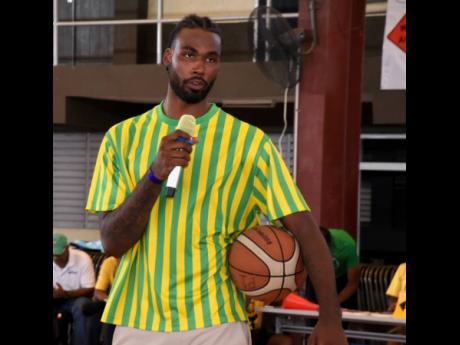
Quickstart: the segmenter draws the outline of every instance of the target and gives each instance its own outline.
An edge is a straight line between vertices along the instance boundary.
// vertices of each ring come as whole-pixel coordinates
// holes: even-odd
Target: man
[[[387,297],[388,295],[389,306],[388,311],[393,312],[393,316],[397,317],[406,318],[406,263],[401,263],[396,271],[386,292]]]
[[[93,264],[89,255],[82,251],[69,248],[66,236],[61,234],[53,234],[53,314],[56,320],[58,313],[66,312],[72,314],[73,326],[73,330],[71,344],[76,345],[82,345],[86,344],[86,328],[85,319],[81,310],[81,305],[88,301],[94,290],[95,276]]]
[[[268,136],[258,129],[233,117],[208,101],[207,96],[218,74],[221,54],[221,34],[210,18],[193,15],[184,18],[173,30],[162,60],[170,77],[166,98],[151,111],[113,126],[106,134],[101,145],[88,198],[87,210],[100,213],[102,243],[108,254],[123,256],[102,318],[104,322],[116,324],[113,341],[115,345],[142,344],[146,343],[169,344],[250,344],[244,297],[231,281],[227,264],[227,256],[230,245],[238,234],[258,223],[258,215],[263,212],[269,220],[279,219],[296,235],[302,246],[303,258],[318,290],[321,308],[320,320],[314,332],[312,344],[345,344],[346,340],[341,325],[341,317],[334,285],[332,265],[326,244],[312,218],[307,205],[293,181],[285,165]],[[194,115],[197,123],[196,138],[175,129],[182,114]],[[166,196],[165,181],[175,165],[184,168],[173,198]]]
[[[264,318],[264,314],[255,310],[258,307],[264,307],[265,303],[261,301],[247,298],[247,306],[246,308],[248,316],[249,325],[251,332],[251,339],[254,344],[263,345],[294,345],[294,340],[291,335],[283,334],[275,334],[274,331],[273,319]]]
[[[108,345],[112,344],[113,332],[115,327],[111,324],[101,324],[100,320],[116,273],[119,262],[118,258],[111,256],[104,259],[97,278],[93,298],[92,300],[82,306],[83,315],[87,316],[87,325],[88,345],[99,345],[102,337],[102,345]]]
[[[357,292],[359,284],[360,268],[355,240],[343,229],[330,229],[320,226],[320,229],[330,249],[333,262],[336,285],[340,305],[344,308],[351,309],[357,309]],[[310,279],[307,279],[306,297],[313,302],[317,302],[317,298]]]
[[[404,262],[399,265],[397,270],[394,275],[387,289],[386,294],[388,298],[389,306],[388,311],[393,312],[393,317],[402,318],[406,318],[406,263]],[[394,334],[406,334],[406,330],[405,326],[398,326],[389,331]],[[390,341],[385,345],[396,345],[397,342]]]

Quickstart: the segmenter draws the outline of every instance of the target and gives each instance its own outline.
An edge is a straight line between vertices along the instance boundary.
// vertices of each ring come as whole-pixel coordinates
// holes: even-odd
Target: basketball
[[[230,249],[229,258],[229,267],[232,280],[240,291],[250,297],[264,302],[268,304],[280,301],[287,295],[301,287],[306,279],[306,271],[303,262],[299,244],[293,235],[286,230],[269,225],[261,225],[246,230],[236,238]]]

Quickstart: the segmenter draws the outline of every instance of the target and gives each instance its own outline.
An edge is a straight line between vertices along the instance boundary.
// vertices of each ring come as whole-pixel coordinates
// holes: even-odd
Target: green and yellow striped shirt
[[[230,279],[227,261],[228,251],[235,238],[244,230],[258,224],[260,212],[272,220],[303,210],[308,210],[308,206],[293,181],[285,164],[268,136],[259,129],[235,118],[213,104],[207,113],[197,119],[196,133],[199,141],[194,147],[189,166],[183,170],[174,198],[166,198],[164,186],[152,209],[147,227],[141,239],[122,257],[102,319],[104,322],[147,330],[168,332],[190,330],[231,322],[247,320],[244,298]],[[161,138],[174,130],[179,122],[166,116],[160,104],[148,112],[115,125],[104,136],[97,159],[86,208],[92,212],[113,210],[121,205],[144,175],[155,158]]]

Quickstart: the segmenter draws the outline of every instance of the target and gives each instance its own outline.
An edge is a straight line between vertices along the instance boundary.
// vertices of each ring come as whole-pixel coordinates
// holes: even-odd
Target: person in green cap
[[[86,345],[86,320],[81,310],[81,305],[90,299],[94,290],[95,280],[95,274],[93,264],[89,255],[82,251],[75,249],[69,247],[67,237],[61,234],[53,234],[53,309],[54,321],[59,313],[64,311],[72,314],[73,326],[71,345]]]

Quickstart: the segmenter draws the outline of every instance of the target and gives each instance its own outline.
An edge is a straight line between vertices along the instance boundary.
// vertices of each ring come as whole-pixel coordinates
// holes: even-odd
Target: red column
[[[357,228],[359,163],[362,73],[364,46],[365,0],[324,0],[317,3],[316,19],[317,25],[317,45],[313,52],[305,57],[299,89],[299,99],[297,155],[297,182],[311,208],[317,223],[329,227],[342,227],[355,237]],[[310,17],[307,0],[300,0],[299,5],[299,27],[310,29]]]

